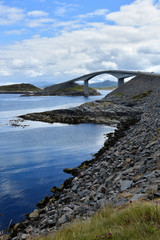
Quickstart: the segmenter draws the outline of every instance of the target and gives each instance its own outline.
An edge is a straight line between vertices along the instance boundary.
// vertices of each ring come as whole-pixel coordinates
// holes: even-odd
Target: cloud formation
[[[57,6],[55,10],[54,11],[54,15],[56,16],[63,17],[68,13],[66,12],[74,11],[78,6],[78,4],[74,4],[68,3],[61,1],[63,2],[59,1],[54,1],[54,2]]]
[[[114,69],[153,71],[160,72],[160,56],[159,52],[160,40],[160,27],[159,23],[160,17],[160,7],[158,1],[146,0],[135,0],[132,4],[123,6],[116,12],[108,13],[108,9],[98,9],[90,13],[79,15],[67,21],[56,19],[45,12],[41,11],[34,11],[26,14],[26,24],[31,28],[42,27],[47,26],[54,36],[41,37],[40,35],[24,40],[12,45],[0,48],[0,56],[5,56],[2,63],[0,60],[0,77],[8,81],[9,75],[13,80],[18,79],[32,78],[37,79],[41,78],[56,83],[67,80],[95,71]],[[95,21],[95,19],[88,21],[86,20],[96,15],[103,18],[101,21]],[[56,35],[53,32],[58,31]]]
[[[158,3],[154,5],[152,4],[156,1],[148,0],[136,0],[133,4],[122,6],[119,12],[117,12],[111,13],[106,16],[106,19],[114,22],[118,25],[129,26],[140,26],[157,23],[160,21],[160,17],[158,5],[160,5]]]
[[[16,23],[17,22],[21,21],[24,17],[24,11],[21,9],[14,7],[10,7],[3,5],[0,1],[0,25],[10,25],[10,24],[12,25]]]
[[[41,11],[31,11],[27,13],[27,16],[36,17],[47,17],[49,14],[47,12]]]

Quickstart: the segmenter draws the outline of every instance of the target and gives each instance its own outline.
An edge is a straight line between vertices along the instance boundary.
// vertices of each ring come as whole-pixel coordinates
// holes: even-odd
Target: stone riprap
[[[103,206],[109,204],[121,205],[126,202],[133,201],[141,198],[145,199],[158,201],[160,198],[160,79],[153,77],[137,77],[132,80],[110,94],[103,99],[95,102],[84,104],[79,107],[73,109],[56,111],[34,114],[28,114],[22,118],[27,119],[53,122],[57,121],[71,123],[89,122],[111,124],[117,124],[117,129],[114,134],[109,134],[108,139],[105,143],[103,148],[96,154],[94,159],[89,162],[85,162],[75,169],[66,169],[66,172],[72,173],[73,177],[65,181],[61,188],[53,187],[53,196],[47,197],[38,204],[39,208],[30,213],[21,223],[14,226],[11,231],[11,235],[13,239],[25,239],[30,236],[34,236],[55,231],[64,224],[80,217],[86,219],[92,215]]]

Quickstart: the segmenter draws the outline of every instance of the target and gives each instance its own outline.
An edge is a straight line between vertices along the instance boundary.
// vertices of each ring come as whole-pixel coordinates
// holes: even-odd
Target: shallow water
[[[10,125],[9,121],[22,114],[42,111],[60,108],[66,108],[78,105],[87,101],[91,101],[96,99],[100,99],[103,96],[98,96],[86,98],[82,97],[60,97],[56,96],[42,97],[18,97],[20,95],[0,94],[0,181],[0,229],[6,228],[11,220],[13,220],[13,222],[20,221],[24,214],[32,211],[35,207],[36,203],[43,199],[45,195],[50,195],[50,189],[55,185],[60,186],[70,175],[64,173],[63,169],[67,167],[75,167],[84,161],[92,158],[92,154],[96,153],[103,145],[105,139],[105,134],[108,132],[114,131],[114,128],[102,125],[86,124],[72,125],[55,123],[55,124],[42,123],[40,122],[25,121],[21,124],[29,126],[25,127],[14,127]]]

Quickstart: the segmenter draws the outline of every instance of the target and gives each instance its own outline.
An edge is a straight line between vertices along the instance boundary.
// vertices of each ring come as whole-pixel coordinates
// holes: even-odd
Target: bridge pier
[[[124,83],[124,78],[118,78],[118,87],[121,87]]]
[[[89,91],[88,84],[88,80],[84,81],[84,96],[87,97],[89,96]]]

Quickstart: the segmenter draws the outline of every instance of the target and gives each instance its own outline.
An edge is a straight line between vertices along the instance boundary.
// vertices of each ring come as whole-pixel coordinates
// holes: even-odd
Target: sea
[[[0,94],[0,231],[6,229],[10,224],[19,222],[25,218],[25,214],[32,212],[36,208],[36,204],[46,196],[52,195],[50,191],[53,186],[60,187],[67,178],[71,177],[71,175],[64,173],[62,169],[75,167],[87,160],[91,160],[93,155],[102,147],[106,139],[106,134],[110,132],[114,132],[115,128],[110,126],[94,124],[83,124],[73,125],[56,123],[52,124],[35,121],[24,121],[19,124],[12,124],[17,120],[19,115],[35,112],[41,112],[50,110],[74,107],[83,103],[100,99],[111,91],[100,91],[102,95],[85,97],[81,96],[43,96],[21,97],[20,94]]]

